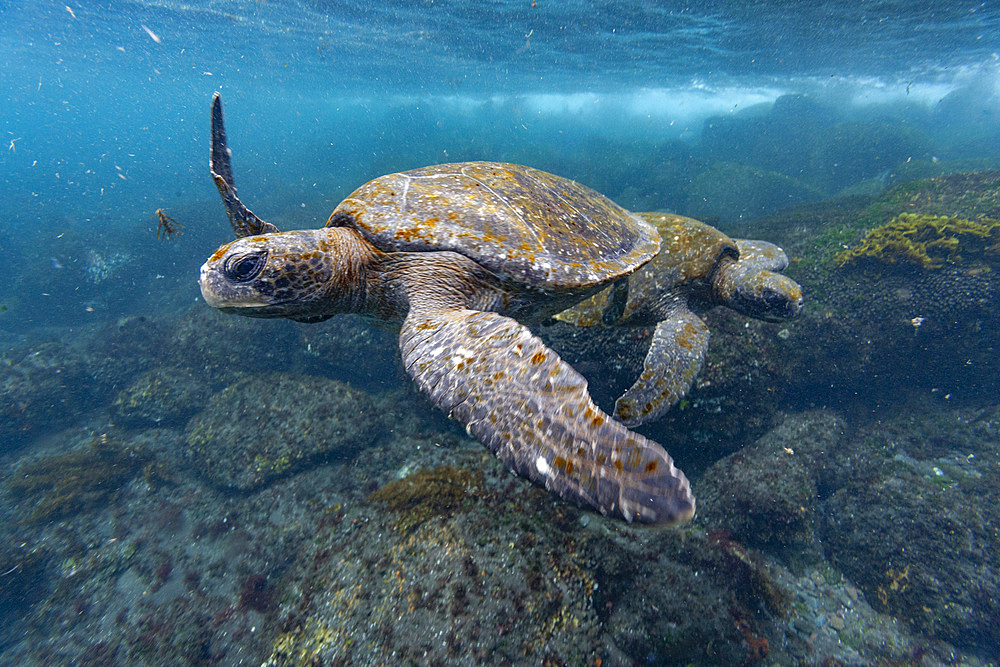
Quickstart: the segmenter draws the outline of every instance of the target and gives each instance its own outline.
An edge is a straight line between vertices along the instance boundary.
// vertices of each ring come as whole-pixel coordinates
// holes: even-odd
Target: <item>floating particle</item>
[[[141,24],[141,26],[144,30],[154,42],[158,43],[162,43],[162,39],[149,28],[145,24]]]

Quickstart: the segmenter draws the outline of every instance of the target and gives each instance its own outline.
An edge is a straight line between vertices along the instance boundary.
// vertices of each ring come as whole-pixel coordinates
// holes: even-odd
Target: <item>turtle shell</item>
[[[595,285],[627,275],[656,255],[660,246],[659,235],[652,227],[596,191],[568,179],[520,165],[489,162],[470,162],[437,165],[379,177],[358,188],[335,209],[326,226],[352,226],[383,252],[455,250],[507,280],[545,290],[560,291]]]
[[[677,286],[689,281],[708,279],[722,257],[739,258],[739,251],[736,242],[718,229],[697,220],[669,213],[641,213],[637,215],[654,227],[661,236],[663,251],[644,268],[644,272],[654,276],[659,290]]]
[[[673,299],[677,288],[688,282],[709,281],[715,268],[723,257],[739,258],[739,251],[735,241],[712,226],[690,218],[668,213],[640,213],[636,215],[651,225],[660,234],[662,247],[658,255],[630,276],[628,298],[621,321],[644,322],[651,316],[657,317],[662,303]],[[606,289],[557,315],[557,319],[579,326],[600,326],[610,292]]]

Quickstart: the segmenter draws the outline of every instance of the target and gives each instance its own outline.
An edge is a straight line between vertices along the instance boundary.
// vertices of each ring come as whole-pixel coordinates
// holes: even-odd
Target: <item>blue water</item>
[[[360,2],[292,0],[0,1],[0,386],[3,392],[0,455],[6,467],[0,538],[0,617],[30,619],[0,637],[0,660],[121,665],[140,658],[163,664],[257,662],[277,652],[274,591],[284,605],[298,581],[278,580],[303,551],[311,558],[313,520],[325,531],[367,524],[367,494],[401,471],[442,461],[476,467],[481,448],[427,416],[400,417],[400,441],[366,459],[364,475],[346,466],[327,480],[312,470],[279,491],[228,495],[204,484],[193,467],[144,474],[107,502],[114,521],[60,517],[42,526],[24,524],[11,480],[35,458],[111,440],[176,464],[184,445],[183,421],[129,426],[116,410],[133,377],[153,369],[190,372],[205,381],[196,408],[244,376],[286,370],[353,383],[372,393],[408,390],[391,334],[213,318],[196,287],[199,265],[233,235],[208,170],[210,101],[222,93],[238,194],[254,212],[283,230],[321,226],[343,196],[380,174],[444,162],[490,160],[524,163],[581,181],[628,208],[688,214],[730,229],[792,243],[812,222],[754,224],[784,209],[847,196],[874,197],[912,178],[1000,168],[1000,5],[990,1],[741,2],[585,2],[581,0],[395,0]],[[896,396],[878,382],[927,391],[942,411],[954,395],[968,400],[961,415],[988,453],[918,425],[874,455],[950,481],[962,465],[989,467],[998,446],[993,345],[997,315],[993,274],[986,271],[968,278],[975,305],[957,304],[939,283],[891,283],[889,302],[906,304],[869,329],[888,331],[879,373],[851,375],[858,352],[809,351],[809,337],[774,324],[774,335],[827,361],[809,378],[765,378],[779,395],[792,379],[817,395],[789,397],[792,412],[823,408],[869,419]],[[863,627],[886,632],[851,655],[857,642],[828,630],[829,601],[859,606],[857,585],[808,559],[821,557],[793,543],[767,556],[795,573],[783,578],[808,626],[760,614],[759,625],[736,624],[748,648],[767,627],[776,661],[942,661],[950,649],[925,623],[896,646],[892,600],[879,606],[870,584]],[[614,665],[616,656],[660,665],[675,623],[671,615],[663,627],[618,633],[616,651],[587,653]],[[737,449],[702,451],[694,428],[673,454],[679,466],[707,467]],[[986,630],[962,644],[961,664],[996,664],[1000,649]],[[630,596],[601,592],[593,603],[608,635]],[[184,650],[190,628],[211,628],[216,642],[195,658]],[[712,539],[741,577],[742,554],[725,529]],[[178,235],[157,240],[158,208],[183,225]],[[807,292],[810,323],[836,319]],[[29,571],[45,592],[25,592],[9,582]],[[517,622],[490,617],[483,634],[505,635]],[[409,394],[399,393],[400,411],[433,412]],[[575,557],[590,574],[604,567],[600,552]],[[792,269],[807,273],[808,248],[798,247]],[[892,585],[907,587],[902,567],[887,563]],[[915,366],[885,379],[897,355]],[[865,284],[830,285],[831,300]],[[119,647],[111,638],[114,625],[129,629]],[[964,340],[990,342],[966,356]],[[567,534],[591,522],[571,517]],[[691,603],[711,610],[713,593]],[[981,614],[997,617],[996,599]]]
[[[205,174],[207,104],[213,91],[224,92],[242,186],[261,197],[285,187],[307,206],[302,219],[321,220],[332,203],[382,166],[414,167],[424,163],[479,156],[499,159],[529,151],[540,162],[554,162],[583,137],[596,135],[653,143],[671,136],[696,141],[706,116],[736,113],[788,93],[808,93],[852,114],[912,105],[931,109],[952,90],[971,86],[984,110],[995,112],[1000,20],[992,3],[767,3],[762,7],[716,1],[690,6],[672,3],[492,2],[375,3],[363,8],[346,3],[282,2],[225,2],[3,3],[0,88],[3,149],[0,153],[0,181],[5,193],[4,225],[31,228],[61,217],[71,221],[109,215],[113,225],[132,226],[161,205],[214,197]]]

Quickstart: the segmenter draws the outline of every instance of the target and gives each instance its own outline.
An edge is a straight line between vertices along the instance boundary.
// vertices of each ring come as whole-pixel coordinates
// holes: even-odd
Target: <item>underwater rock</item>
[[[817,489],[806,462],[810,457],[804,451],[796,451],[800,441],[794,436],[809,432],[816,433],[818,429],[802,424],[800,416],[785,420],[799,423],[780,432],[780,427],[755,443],[717,462],[708,469],[696,485],[699,501],[699,520],[713,530],[724,530],[742,543],[766,547],[806,544],[812,541]],[[803,450],[816,450],[822,448],[806,443]]]
[[[938,142],[951,155],[988,155],[996,152],[990,148],[1000,145],[1000,95],[992,69],[982,71],[966,85],[950,91],[933,107],[933,119],[939,135]]]
[[[776,620],[786,615],[790,596],[773,578],[762,557],[723,535],[688,531],[684,533],[670,532],[644,538],[623,534],[588,537],[587,550],[595,555],[595,579],[599,584],[594,601],[602,613],[604,635],[611,650],[606,656],[609,664],[687,664],[720,665],[753,664],[769,655],[768,635],[774,632]]]
[[[162,343],[173,359],[178,359],[205,376],[213,385],[223,386],[246,374],[289,369],[292,351],[297,347],[298,329],[304,326],[288,321],[269,321],[229,317],[212,308],[200,304],[192,308],[174,323]]]
[[[887,172],[908,159],[928,158],[931,153],[931,141],[917,130],[896,123],[851,121],[834,125],[818,135],[818,143],[810,153],[810,180],[817,183],[828,192],[836,192],[851,185]]]
[[[709,162],[731,161],[799,178],[808,171],[809,164],[808,157],[825,130],[839,120],[839,112],[805,95],[783,95],[775,100],[771,107],[766,109],[745,109],[733,115],[710,117],[704,121],[701,137],[701,148]]]
[[[659,442],[670,443],[671,452],[689,470],[697,470],[753,441],[779,421],[779,409],[794,368],[785,362],[791,356],[786,348],[802,344],[797,334],[786,337],[781,332],[797,332],[797,321],[774,324],[753,320],[728,309],[714,309],[703,316],[712,334],[704,365],[688,394],[660,419],[638,429],[644,434]],[[594,400],[605,409],[613,408],[616,397],[621,395],[641,372],[653,328],[631,327],[597,327],[583,328],[557,323],[536,329],[537,333],[569,363],[586,377]]]
[[[25,438],[69,424],[81,415],[94,388],[85,359],[76,349],[61,343],[49,342],[3,355],[0,359],[0,451],[5,451],[24,441]]]
[[[790,454],[800,461],[815,484],[818,495],[824,497],[843,486],[851,476],[851,458],[854,452],[845,446],[846,434],[848,426],[842,417],[828,410],[814,410],[787,415],[779,425],[762,436],[753,446],[759,451]]]
[[[331,528],[316,533],[286,577],[292,583],[284,596],[279,615],[282,633],[275,641],[268,665],[282,665],[297,661],[330,664],[508,664],[665,664],[678,660],[696,664],[737,664],[749,655],[747,636],[766,646],[760,608],[776,614],[786,597],[751,555],[745,563],[731,548],[697,531],[649,531],[619,524],[578,510],[509,474],[491,455],[475,449],[436,449],[441,466],[389,482],[373,495],[370,503],[334,509]]]
[[[161,364],[168,364],[171,355],[183,361],[187,358],[184,354],[172,355],[174,351],[171,346],[170,325],[165,320],[144,316],[125,316],[101,326],[87,343],[86,348],[88,361],[94,379],[104,391],[109,391],[108,402],[121,390],[125,388],[141,374]]]
[[[296,472],[311,464],[328,459],[351,457],[372,443],[378,433],[378,414],[374,402],[366,393],[340,382],[323,378],[279,373],[246,376],[212,397],[205,409],[189,422],[186,431],[187,455],[204,477],[217,486],[245,490],[257,489],[279,478]]]
[[[189,417],[202,408],[210,393],[209,385],[199,376],[188,369],[168,366],[155,368],[141,375],[117,396],[112,406],[112,414],[124,423],[135,425],[160,424],[164,425],[181,424]]]
[[[715,220],[728,221],[758,218],[779,209],[822,198],[821,192],[787,175],[733,162],[717,162],[696,176],[692,181],[684,211],[685,215],[710,222]]]
[[[1000,537],[997,533],[1000,474],[992,462],[998,453],[997,420],[971,421],[951,411],[937,411],[908,416],[907,423],[870,431],[865,447],[881,454],[864,461],[857,460],[849,483],[822,504],[819,524],[826,555],[860,586],[875,607],[906,619],[922,632],[945,639],[962,648],[982,651],[995,658],[1000,632],[995,620],[1000,610]],[[929,433],[913,438],[924,442],[921,451],[913,452],[895,439],[899,429],[918,435],[926,425]]]
[[[15,634],[18,622],[33,605],[46,598],[51,592],[52,550],[43,543],[33,544],[23,541],[7,541],[0,548],[0,626],[0,638],[6,646],[15,641]]]

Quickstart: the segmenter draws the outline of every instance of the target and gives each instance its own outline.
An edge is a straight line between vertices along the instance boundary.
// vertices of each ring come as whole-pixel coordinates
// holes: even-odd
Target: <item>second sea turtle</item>
[[[666,213],[639,213],[661,234],[662,248],[658,256],[629,276],[628,280],[605,290],[557,315],[556,319],[580,326],[615,325],[656,327],[639,378],[616,402],[614,417],[630,427],[656,420],[686,394],[702,367],[709,340],[709,329],[699,315],[719,304],[758,319],[777,322],[795,316],[802,308],[802,290],[796,282],[780,273],[789,263],[782,248],[765,241],[732,239],[714,227],[693,219]]]
[[[590,399],[586,381],[520,322],[542,320],[631,273],[660,252],[660,236],[653,227],[596,192],[567,179],[519,165],[479,162],[438,165],[380,177],[360,187],[337,206],[323,229],[281,232],[249,211],[236,196],[219,95],[213,99],[211,170],[238,239],[219,248],[201,268],[200,288],[207,303],[228,312],[257,317],[280,317],[315,323],[339,313],[357,313],[379,321],[401,323],[399,346],[407,372],[432,402],[462,424],[511,469],[567,499],[625,520],[665,524],[687,520],[695,511],[688,481],[661,445],[631,431],[602,412]]]

